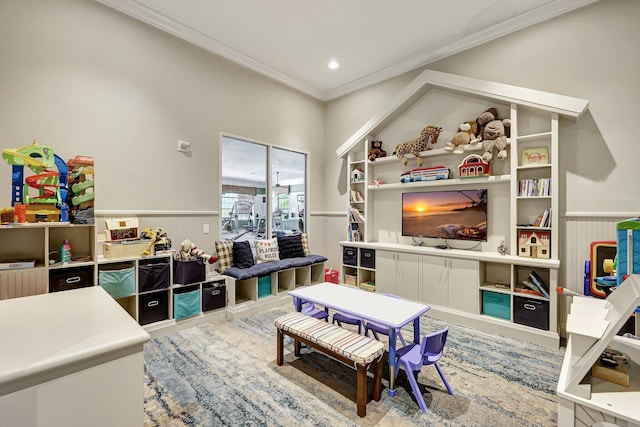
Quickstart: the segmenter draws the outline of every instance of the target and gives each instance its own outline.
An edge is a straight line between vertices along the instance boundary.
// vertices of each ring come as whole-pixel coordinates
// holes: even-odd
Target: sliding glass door
[[[307,154],[255,141],[250,141],[239,137],[223,135],[221,143],[221,235],[222,239],[239,241],[261,239],[280,235],[304,232],[306,221],[306,190]]]

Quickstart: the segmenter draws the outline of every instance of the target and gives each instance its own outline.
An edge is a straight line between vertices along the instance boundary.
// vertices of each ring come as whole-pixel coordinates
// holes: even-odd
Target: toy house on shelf
[[[522,257],[549,259],[550,257],[550,231],[546,230],[528,230],[519,230],[518,247],[518,255]]]
[[[604,300],[579,296],[574,297],[567,320],[567,332],[569,336],[557,387],[558,403],[558,425],[592,425],[596,421],[605,421],[621,427],[640,426],[640,413],[637,406],[640,401],[640,340],[616,335],[640,303],[640,275],[631,275]],[[600,367],[599,361],[603,352],[608,349],[621,353],[627,357],[627,362],[620,362],[620,369],[612,369],[609,380],[601,379],[607,376],[593,370]],[[620,385],[621,382],[629,385]]]
[[[463,159],[462,163],[458,166],[460,178],[468,178],[475,177],[490,176],[492,172],[491,169],[491,163],[486,161],[479,155],[475,154],[471,154]]]
[[[361,170],[356,168],[351,171],[351,181],[352,183],[356,183],[364,181],[364,172]]]

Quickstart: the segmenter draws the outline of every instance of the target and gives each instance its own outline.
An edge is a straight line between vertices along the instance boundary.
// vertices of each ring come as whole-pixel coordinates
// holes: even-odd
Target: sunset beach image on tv
[[[483,241],[487,241],[487,189],[480,190],[462,190],[404,193],[402,197],[402,235],[406,236]]]

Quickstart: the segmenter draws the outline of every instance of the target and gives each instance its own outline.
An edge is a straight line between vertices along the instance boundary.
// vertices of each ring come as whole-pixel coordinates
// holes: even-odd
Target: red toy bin
[[[338,284],[339,282],[339,274],[338,270],[335,270],[330,268],[324,270],[324,278],[325,282],[328,282]]]

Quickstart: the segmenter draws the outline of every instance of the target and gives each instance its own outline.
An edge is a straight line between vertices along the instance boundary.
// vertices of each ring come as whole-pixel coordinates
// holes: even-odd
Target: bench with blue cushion
[[[248,268],[241,268],[233,267],[225,270],[223,274],[234,278],[237,280],[243,280],[251,278],[264,276],[275,272],[292,268],[307,266],[327,261],[327,258],[323,256],[310,254],[303,257],[288,258],[276,261],[267,262],[256,264]]]

